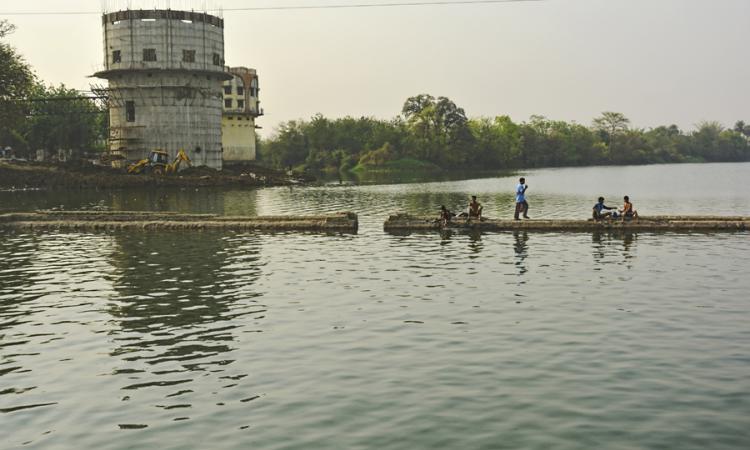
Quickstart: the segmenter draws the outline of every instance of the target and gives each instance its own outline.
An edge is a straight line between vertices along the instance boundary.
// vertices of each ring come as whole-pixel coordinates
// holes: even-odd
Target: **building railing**
[[[151,9],[127,10],[105,13],[102,17],[103,24],[132,20],[157,20],[162,19],[175,20],[179,20],[192,23],[204,23],[215,26],[220,28],[224,28],[224,20],[217,16],[199,12],[164,9]]]
[[[246,114],[251,115],[257,117],[264,115],[264,109],[255,107],[235,108],[230,108],[224,107],[223,111],[226,113],[235,114]]]
[[[108,66],[104,64],[94,64],[92,73],[96,76],[98,74],[103,74],[119,72],[135,71],[140,73],[147,72],[155,73],[162,71],[195,72],[209,74],[224,74],[221,79],[226,79],[231,75],[224,66],[218,66],[207,63],[202,63],[198,62],[190,63],[176,60],[168,61],[147,62],[139,61],[132,62],[110,63]]]

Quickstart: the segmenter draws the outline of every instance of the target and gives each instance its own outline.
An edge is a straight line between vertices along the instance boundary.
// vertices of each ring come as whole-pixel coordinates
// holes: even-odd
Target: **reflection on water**
[[[622,243],[616,247],[617,253],[624,263],[635,257],[632,247],[637,238],[637,233],[629,232],[607,231],[609,232],[595,231],[591,233],[594,259],[595,263],[604,264],[610,262],[609,258],[610,254],[607,251],[608,248],[612,248],[612,243]]]
[[[352,210],[361,214],[359,235],[270,234],[202,232],[30,233],[0,232],[0,432],[7,448],[250,448],[279,449],[376,448],[630,448],[731,449],[748,447],[750,344],[747,269],[750,264],[750,241],[745,233],[698,234],[612,233],[469,233],[452,231],[393,235],[382,232],[383,219],[392,212],[435,213],[440,204],[462,206],[471,193],[478,193],[490,216],[512,214],[512,198],[504,188],[512,179],[488,179],[403,185],[280,188],[251,191],[76,192],[0,194],[2,210],[46,207],[147,209],[236,214],[266,214]],[[588,196],[580,196],[577,185],[544,194],[545,186],[561,173],[534,172],[534,216],[574,214],[579,205],[590,212]],[[748,213],[750,199],[722,192],[693,201],[678,198],[696,213]],[[676,202],[643,200],[638,209],[666,208]]]
[[[251,329],[254,333],[267,313],[267,306],[259,302],[255,285],[261,273],[260,242],[256,237],[236,242],[234,238],[210,233],[195,236],[163,233],[147,234],[116,234],[118,250],[113,257],[114,264],[122,275],[114,284],[118,300],[109,305],[108,310],[118,326],[109,332],[115,346],[109,354],[120,361],[113,373],[127,376],[121,389],[127,393],[121,398],[129,402],[139,401],[143,389],[162,388],[163,398],[152,406],[168,411],[174,421],[190,420],[196,408],[205,409],[205,389],[212,384],[216,390],[239,390],[243,379],[249,375],[245,370],[232,369],[234,361],[231,352],[238,344],[238,335]],[[153,396],[146,394],[145,398],[154,403]],[[196,390],[195,382],[202,387]]]
[[[190,420],[195,407],[205,408],[205,388],[235,392],[218,394],[214,406],[228,397],[243,401],[254,396],[241,389],[241,380],[249,375],[246,371],[233,369],[231,352],[237,346],[238,334],[257,333],[268,308],[259,302],[255,284],[261,273],[261,242],[255,237],[238,238],[219,234],[124,233],[111,235],[89,234],[4,235],[0,241],[0,330],[6,333],[2,343],[2,396],[10,396],[0,409],[0,414],[39,409],[39,420],[65,423],[71,405],[92,403],[86,399],[92,389],[98,392],[100,401],[94,401],[92,413],[113,407],[112,401],[132,403],[138,414],[126,413],[134,408],[113,408],[107,415],[121,429],[140,429],[165,420],[164,414],[148,413],[149,408],[166,411],[173,420]],[[28,438],[38,432],[38,439],[56,431],[29,428]],[[22,423],[29,417],[20,416],[7,419],[7,424]],[[59,361],[50,368],[45,362],[51,356]],[[65,406],[65,411],[48,410],[54,406]],[[43,385],[29,384],[47,378]]]
[[[441,241],[441,245],[448,245],[452,239],[456,237],[468,238],[469,259],[475,259],[479,257],[483,248],[482,239],[482,233],[475,230],[459,231],[448,229],[443,229],[438,231]],[[410,232],[406,232],[402,235],[410,235]],[[421,233],[425,235],[429,233]]]
[[[150,189],[111,190],[107,191],[87,190],[60,190],[52,192],[42,191],[32,191],[0,192],[0,213],[11,211],[24,211],[48,209],[69,209],[140,211],[169,211],[187,213],[207,213],[233,215],[256,215],[257,190],[229,190],[198,188],[194,189],[180,188],[157,188]]]
[[[514,243],[513,247],[516,255],[516,261],[515,263],[519,271],[519,275],[524,275],[528,270],[524,263],[524,262],[528,255],[528,247],[527,243],[529,239],[528,232],[526,231],[513,231]]]
[[[436,172],[418,171],[406,171],[395,173],[378,172],[338,173],[327,173],[315,174],[325,184],[395,184],[437,182],[442,182],[480,178],[495,178],[499,176],[513,176],[513,171],[502,171],[482,172],[470,171],[453,170],[449,171]]]

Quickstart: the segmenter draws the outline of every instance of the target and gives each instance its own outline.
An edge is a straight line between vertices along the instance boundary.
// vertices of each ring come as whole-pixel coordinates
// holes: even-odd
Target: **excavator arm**
[[[189,167],[193,164],[183,149],[180,149],[177,155],[172,163],[166,166],[166,173],[176,173],[183,162]]]
[[[128,174],[138,174],[142,172],[145,167],[149,165],[149,160],[147,159],[143,159],[135,163],[130,165],[127,170]]]

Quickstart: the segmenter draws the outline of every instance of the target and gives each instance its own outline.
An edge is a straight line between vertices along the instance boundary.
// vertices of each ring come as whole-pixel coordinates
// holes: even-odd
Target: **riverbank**
[[[87,164],[54,164],[10,162],[0,162],[0,189],[11,190],[64,188],[71,189],[95,189],[153,187],[257,187],[290,185],[313,181],[308,177],[290,177],[284,172],[252,164],[227,167],[220,171],[204,167],[194,167],[183,170],[175,175],[164,176],[144,175],[131,175],[112,168]]]

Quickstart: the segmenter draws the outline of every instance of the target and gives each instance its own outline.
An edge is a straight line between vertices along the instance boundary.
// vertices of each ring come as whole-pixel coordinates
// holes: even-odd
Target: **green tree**
[[[624,147],[618,147],[617,143],[619,136],[627,132],[630,121],[622,113],[614,112],[603,112],[601,116],[593,120],[593,127],[598,133],[607,146],[607,158],[614,163],[627,163],[631,158],[631,149]]]
[[[465,111],[448,98],[444,97],[435,98],[427,93],[406,99],[402,109],[402,113],[406,120],[407,126],[412,133],[414,144],[416,148],[416,157],[432,162],[445,165],[461,165],[467,162],[466,152],[470,150],[472,137]]]
[[[750,132],[744,122],[738,122],[732,130],[726,130],[717,122],[703,122],[693,133],[685,134],[676,125],[664,126],[648,130],[630,128],[628,119],[620,113],[605,112],[589,127],[536,115],[527,122],[516,124],[507,115],[493,118],[480,117],[468,120],[464,111],[447,98],[422,94],[407,99],[399,116],[389,121],[367,117],[331,119],[316,114],[310,121],[291,122],[284,124],[276,135],[261,144],[261,157],[277,166],[305,163],[310,168],[325,170],[345,169],[359,163],[364,166],[381,166],[400,159],[418,160],[448,169],[461,166],[474,169],[611,164],[639,164],[693,161],[750,161],[750,140],[746,137]]]
[[[608,144],[611,143],[611,139],[617,135],[626,131],[627,131],[630,122],[628,118],[621,113],[615,112],[603,112],[601,116],[593,120],[593,128],[603,134],[602,137],[606,139]]]
[[[499,145],[495,148],[502,165],[497,168],[511,167],[519,166],[520,157],[523,147],[523,142],[519,126],[511,120],[508,115],[494,117],[493,126],[494,131],[499,137]]]
[[[389,143],[385,143],[382,147],[365,153],[360,159],[358,163],[364,166],[370,165],[375,166],[381,166],[398,158],[397,156],[393,151],[392,147]]]
[[[730,161],[734,162],[745,161],[750,157],[750,147],[745,136],[732,130],[726,130],[720,133],[717,154],[713,156],[715,161]]]
[[[309,150],[306,136],[304,132],[305,121],[288,121],[280,125],[274,137],[266,142],[261,148],[263,160],[269,162],[276,167],[296,166],[304,162],[308,155]]]
[[[490,167],[502,167],[505,162],[502,157],[500,148],[503,148],[503,137],[497,128],[493,126],[493,122],[490,118],[482,117],[484,118],[472,119],[469,122],[469,128],[474,138],[474,158],[477,163],[484,164]]]
[[[11,145],[15,147],[26,147],[22,131],[28,105],[27,101],[34,87],[35,77],[30,67],[16,51],[7,43],[0,41],[0,145]],[[0,24],[0,39],[15,31],[15,27],[4,19]]]
[[[716,157],[720,154],[719,149],[719,143],[721,134],[724,130],[723,125],[715,121],[702,121],[697,126],[697,130],[692,133],[690,146],[688,147],[690,155],[701,160],[716,161]]]
[[[734,131],[745,136],[746,137],[750,138],[750,124],[747,124],[743,121],[741,120],[736,122],[734,127]]]
[[[9,34],[10,34],[14,31],[15,31],[16,26],[12,24],[6,20],[0,20],[0,38],[2,38]]]
[[[87,152],[103,150],[101,145],[106,135],[101,123],[106,119],[106,111],[97,106],[93,100],[81,96],[76,90],[68,88],[62,85],[56,87],[39,85],[35,88],[29,110],[31,114],[27,122],[26,130],[26,140],[32,150],[43,149],[54,154],[60,149],[71,151],[74,159],[80,158]]]
[[[684,136],[676,125],[670,125],[669,127],[661,126],[648,131],[643,134],[651,154],[651,162],[658,163],[684,162],[685,156],[681,154],[680,149],[684,144]]]

